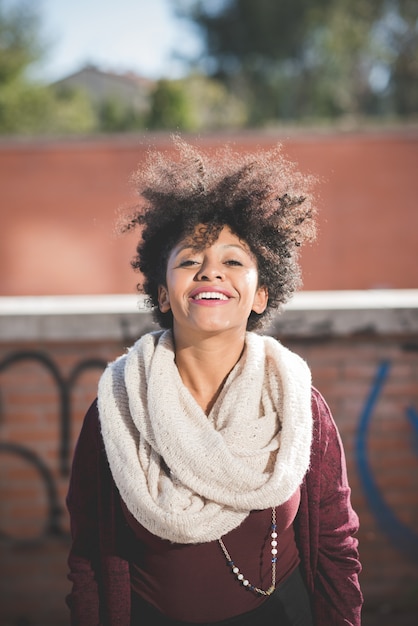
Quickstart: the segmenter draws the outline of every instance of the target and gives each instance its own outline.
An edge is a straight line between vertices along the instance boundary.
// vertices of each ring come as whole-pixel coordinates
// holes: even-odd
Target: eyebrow
[[[186,244],[185,244],[178,248],[178,251],[174,248],[172,251],[177,255],[186,250],[190,249],[194,251],[199,252],[205,249],[205,247],[195,246],[191,244]],[[235,248],[244,252],[248,254],[252,254],[249,248],[239,244],[222,244],[222,248],[225,249]]]

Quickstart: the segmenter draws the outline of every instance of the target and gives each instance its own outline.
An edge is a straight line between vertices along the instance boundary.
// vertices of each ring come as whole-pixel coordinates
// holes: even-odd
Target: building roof
[[[57,88],[68,87],[80,89],[86,92],[93,101],[99,102],[111,99],[121,101],[132,106],[138,110],[143,110],[148,109],[149,95],[155,83],[154,81],[138,75],[133,72],[129,72],[121,74],[101,70],[95,66],[90,64],[85,66],[76,72],[56,81],[51,85]]]

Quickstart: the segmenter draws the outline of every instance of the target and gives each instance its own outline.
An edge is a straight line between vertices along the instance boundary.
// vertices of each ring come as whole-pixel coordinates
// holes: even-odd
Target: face
[[[224,227],[220,233],[218,239],[210,246],[201,250],[192,249],[193,243],[191,239],[181,241],[173,249],[168,259],[166,275],[166,286],[159,286],[159,309],[164,313],[171,309],[174,320],[173,330],[177,340],[179,333],[211,333],[232,330],[245,332],[248,318],[251,312],[261,313],[266,309],[268,297],[266,289],[258,285],[258,273],[256,260],[246,243],[239,239],[228,227]]]

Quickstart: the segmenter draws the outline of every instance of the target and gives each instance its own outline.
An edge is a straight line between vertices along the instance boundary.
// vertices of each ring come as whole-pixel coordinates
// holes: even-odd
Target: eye
[[[198,264],[198,261],[196,260],[190,259],[187,259],[183,260],[178,263],[178,267],[188,267],[193,266]]]
[[[231,266],[243,266],[243,263],[240,261],[236,259],[232,259],[225,261],[225,264]]]

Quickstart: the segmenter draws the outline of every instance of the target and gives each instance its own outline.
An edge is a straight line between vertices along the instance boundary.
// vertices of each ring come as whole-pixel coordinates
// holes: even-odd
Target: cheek
[[[256,291],[258,287],[258,273],[256,269],[252,269],[247,271],[244,277],[244,282],[249,291]]]
[[[177,278],[173,279],[174,278],[170,277],[167,282],[168,285],[167,290],[167,297],[170,303],[170,308],[173,310],[179,310],[183,308],[187,303],[187,299],[185,295],[187,288],[183,281]]]

